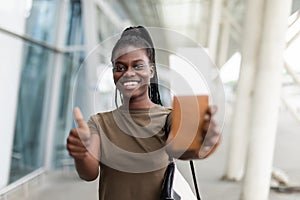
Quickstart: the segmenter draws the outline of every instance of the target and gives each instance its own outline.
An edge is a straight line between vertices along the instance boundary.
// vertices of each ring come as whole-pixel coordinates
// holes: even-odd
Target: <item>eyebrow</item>
[[[139,59],[131,61],[134,63],[139,62],[143,62],[144,63],[146,62],[142,59]],[[125,63],[121,61],[115,61],[114,64],[121,64],[125,65]]]
[[[115,61],[112,63],[116,64],[120,64],[124,65],[124,63],[120,61]]]

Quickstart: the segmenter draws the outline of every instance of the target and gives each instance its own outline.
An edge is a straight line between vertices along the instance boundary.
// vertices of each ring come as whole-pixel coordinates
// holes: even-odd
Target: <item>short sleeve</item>
[[[89,128],[91,132],[91,134],[96,134],[100,135],[98,121],[96,116],[94,115],[90,117],[87,123]]]

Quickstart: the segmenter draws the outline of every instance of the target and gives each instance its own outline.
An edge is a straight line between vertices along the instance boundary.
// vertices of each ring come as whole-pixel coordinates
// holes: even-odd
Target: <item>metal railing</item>
[[[2,27],[0,27],[0,32],[15,38],[41,47],[54,52],[57,53],[63,54],[73,52],[79,52],[86,51],[86,47],[84,46],[74,46],[58,47],[51,45],[45,42],[34,39],[25,35],[22,35],[9,30]]]

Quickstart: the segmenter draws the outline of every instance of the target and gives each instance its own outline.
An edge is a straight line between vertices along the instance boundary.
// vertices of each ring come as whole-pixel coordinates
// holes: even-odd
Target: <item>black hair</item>
[[[154,68],[154,75],[150,80],[150,88],[148,92],[150,98],[153,103],[157,104],[162,105],[162,104],[158,87],[158,79],[156,67],[155,55],[155,51],[154,47],[153,42],[149,33],[143,26],[136,26],[134,27],[129,27],[124,30],[120,38],[115,45],[112,51],[111,62],[112,60],[113,63],[116,50],[117,50],[125,46],[131,45],[137,47],[145,49],[147,53],[147,55],[150,61]]]

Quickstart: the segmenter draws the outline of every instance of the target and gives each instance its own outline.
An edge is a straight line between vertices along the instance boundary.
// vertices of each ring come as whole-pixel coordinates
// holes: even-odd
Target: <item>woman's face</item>
[[[116,86],[122,93],[124,98],[132,99],[140,97],[148,97],[148,87],[150,83],[150,79],[154,76],[154,70],[147,55],[146,49],[137,48],[133,46],[127,46],[122,48],[121,48],[116,51],[114,56],[113,69],[113,76]]]

